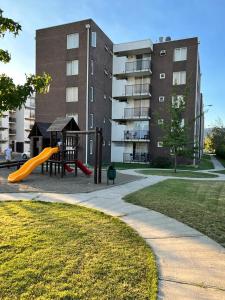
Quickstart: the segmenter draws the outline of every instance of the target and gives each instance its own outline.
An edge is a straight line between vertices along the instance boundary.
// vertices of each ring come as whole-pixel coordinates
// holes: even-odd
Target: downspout
[[[198,52],[197,55],[197,62],[196,66],[197,64],[196,73],[196,83],[195,100],[195,116],[194,133],[194,147],[196,147],[196,143],[197,127],[197,114],[198,98],[198,84],[199,68],[199,61]],[[193,164],[196,165],[196,153],[194,153],[194,157]]]
[[[85,26],[87,30],[87,52],[86,69],[86,124],[85,128],[87,132],[89,130],[88,123],[89,112],[88,108],[89,102],[89,44],[90,28],[90,24],[86,24]],[[87,166],[88,160],[88,134],[86,134],[86,138],[85,153],[85,163]]]

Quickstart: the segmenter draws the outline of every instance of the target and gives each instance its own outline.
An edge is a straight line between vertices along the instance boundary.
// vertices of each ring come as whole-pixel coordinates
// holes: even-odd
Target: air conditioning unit
[[[160,52],[160,56],[165,56],[167,53],[167,51],[165,50],[161,50]]]

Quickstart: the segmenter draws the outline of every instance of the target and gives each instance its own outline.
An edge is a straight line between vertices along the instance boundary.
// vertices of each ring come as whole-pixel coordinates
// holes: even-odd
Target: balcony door
[[[136,56],[136,70],[139,71],[143,69],[143,64],[142,66],[143,62],[143,55],[141,54],[137,55]]]

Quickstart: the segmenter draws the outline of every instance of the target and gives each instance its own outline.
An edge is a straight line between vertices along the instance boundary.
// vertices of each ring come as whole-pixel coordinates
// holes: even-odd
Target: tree
[[[49,85],[51,80],[50,74],[44,73],[41,75],[26,75],[26,81],[24,85],[16,85],[13,81],[13,79],[9,77],[5,74],[0,74],[0,115],[5,111],[10,110],[14,110],[22,107],[25,103],[27,98],[35,93],[47,93],[49,89]],[[21,25],[10,18],[6,18],[2,16],[3,11],[0,8],[0,38],[4,38],[7,32],[12,34],[16,37],[22,29]],[[5,63],[10,62],[11,58],[10,53],[6,50],[0,49],[0,62]]]
[[[195,119],[185,122],[183,117],[186,107],[185,103],[187,103],[189,92],[188,86],[187,86],[183,95],[179,97],[179,91],[178,93],[177,88],[175,85],[172,95],[171,94],[172,102],[168,111],[170,118],[167,122],[162,122],[161,127],[164,133],[163,140],[163,146],[168,148],[172,157],[173,155],[174,167],[174,172],[178,171],[177,170],[177,160],[178,156],[183,156],[190,157],[195,153],[197,148],[192,141],[189,141],[189,131],[191,127],[191,123],[195,123]]]

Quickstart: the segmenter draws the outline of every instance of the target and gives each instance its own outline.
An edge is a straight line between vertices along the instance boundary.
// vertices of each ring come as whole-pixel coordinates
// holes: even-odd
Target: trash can
[[[112,180],[114,185],[114,181],[116,177],[116,170],[114,166],[112,165],[111,164],[108,168],[107,173],[107,185],[109,182],[109,180]]]

